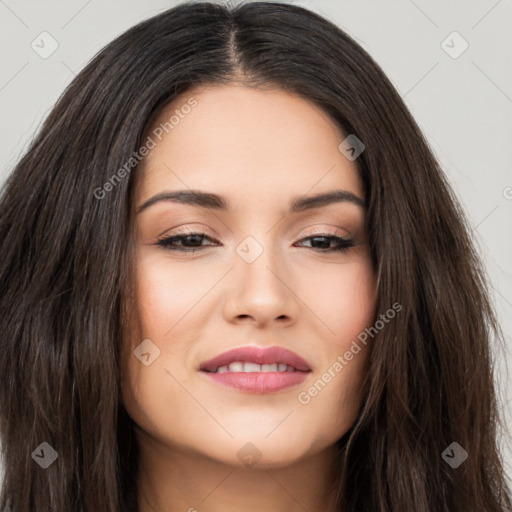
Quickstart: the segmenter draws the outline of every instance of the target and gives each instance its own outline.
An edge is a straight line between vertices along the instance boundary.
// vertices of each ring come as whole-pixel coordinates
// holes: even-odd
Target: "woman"
[[[68,88],[8,180],[0,202],[2,358],[0,364],[0,425],[5,471],[0,510],[105,511],[221,510],[436,511],[510,511],[511,500],[497,447],[499,420],[488,340],[500,331],[489,304],[483,271],[460,208],[419,129],[392,85],[368,54],[335,25],[302,7],[255,1],[232,9],[209,3],[182,4],[132,28],[101,51]]]

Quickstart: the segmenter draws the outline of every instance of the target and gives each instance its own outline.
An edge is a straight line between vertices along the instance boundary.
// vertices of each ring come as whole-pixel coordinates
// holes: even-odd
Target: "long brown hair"
[[[485,277],[465,217],[423,135],[396,90],[373,59],[343,31],[319,15],[297,6],[270,2],[247,3],[231,9],[214,3],[181,4],[133,27],[104,48],[73,81],[56,104],[38,134],[9,177],[0,200],[0,330],[2,334],[0,364],[0,427],[4,472],[0,512],[135,510],[132,492],[138,454],[131,421],[120,402],[120,353],[133,275],[131,246],[135,165],[125,166],[142,145],[149,124],[165,105],[194,85],[239,82],[255,87],[276,86],[312,101],[329,114],[345,134],[355,134],[366,146],[357,161],[365,189],[369,241],[378,283],[377,312],[382,312],[398,301],[403,311],[373,338],[360,415],[339,443],[338,508],[344,512],[406,511],[425,512],[510,511],[510,495],[497,446],[501,423],[497,404],[490,340],[502,336],[488,299]],[[457,469],[441,455],[456,442],[469,456]],[[59,456],[46,470],[36,463],[37,449],[50,454],[47,443]]]

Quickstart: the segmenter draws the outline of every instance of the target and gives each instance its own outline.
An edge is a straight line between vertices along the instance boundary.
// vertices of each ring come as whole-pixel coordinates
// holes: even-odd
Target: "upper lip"
[[[244,346],[246,347],[236,348],[223,353],[201,364],[199,370],[206,371],[213,371],[222,366],[231,364],[233,362],[253,362],[259,364],[272,364],[281,363],[293,367],[297,370],[306,372],[311,371],[310,364],[297,354],[287,349],[276,346],[265,348],[261,348],[253,346]]]

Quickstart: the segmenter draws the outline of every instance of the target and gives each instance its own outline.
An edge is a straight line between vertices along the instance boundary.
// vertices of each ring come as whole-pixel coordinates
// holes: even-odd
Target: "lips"
[[[237,365],[233,365],[239,372],[246,371],[258,371],[254,365],[277,365],[283,371],[283,364],[288,367],[285,371],[290,371],[311,372],[310,364],[297,354],[287,349],[280,347],[259,348],[252,346],[246,346],[225,352],[201,364],[199,370],[207,372],[217,372],[218,368],[227,367],[233,363],[244,363],[243,366]],[[262,367],[262,372],[268,367]]]
[[[225,352],[200,365],[199,372],[207,381],[233,389],[239,392],[258,394],[264,394],[273,393],[297,386],[302,383],[311,375],[312,369],[308,362],[292,351],[280,347],[260,348],[252,346],[247,346]]]

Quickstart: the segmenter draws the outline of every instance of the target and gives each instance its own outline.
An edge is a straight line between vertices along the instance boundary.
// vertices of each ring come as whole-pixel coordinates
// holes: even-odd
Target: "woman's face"
[[[161,114],[145,142],[149,149],[136,199],[136,310],[123,361],[123,401],[128,412],[141,429],[142,438],[166,450],[199,455],[235,466],[257,460],[260,467],[285,465],[327,449],[353,425],[361,401],[360,387],[366,368],[369,344],[348,360],[344,357],[361,331],[371,324],[375,305],[375,285],[365,227],[365,209],[356,199],[365,199],[355,161],[348,160],[338,147],[345,138],[324,111],[302,98],[280,90],[264,91],[239,85],[199,87],[188,91]],[[307,364],[303,367],[286,352],[250,352],[235,354],[223,361],[203,365],[225,352],[249,347],[257,349],[280,348],[294,353]],[[191,201],[192,196],[151,201],[155,196],[178,191],[204,193],[220,197]],[[305,203],[292,210],[293,202],[341,190],[338,201]]]

